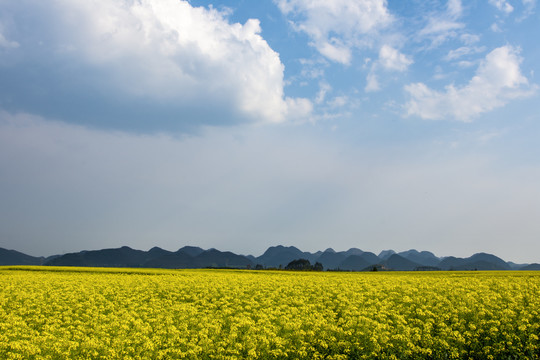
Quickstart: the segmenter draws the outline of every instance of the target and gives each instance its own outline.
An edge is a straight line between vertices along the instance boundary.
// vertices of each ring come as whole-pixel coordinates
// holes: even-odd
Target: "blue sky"
[[[440,255],[468,256],[483,250],[517,262],[540,262],[540,164],[539,125],[540,15],[536,0],[437,1],[325,0],[198,1],[162,0],[120,0],[70,1],[6,0],[0,2],[0,246],[39,255],[127,245],[144,250],[156,245],[173,251],[186,244],[258,255],[273,244],[293,245],[308,251],[357,247],[367,251],[422,249]]]

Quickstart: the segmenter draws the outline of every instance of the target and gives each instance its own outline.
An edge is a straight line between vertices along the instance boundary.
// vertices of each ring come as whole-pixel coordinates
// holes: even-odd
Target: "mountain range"
[[[337,252],[330,248],[313,253],[304,252],[293,246],[279,246],[269,247],[263,254],[257,257],[250,255],[239,255],[231,252],[212,249],[207,250],[193,246],[185,246],[174,252],[155,247],[147,251],[138,250],[125,246],[119,248],[85,251],[47,257],[34,257],[17,251],[0,248],[0,265],[30,265],[65,266],[122,267],[165,268],[237,268],[242,269],[259,268],[285,268],[292,260],[303,259],[309,260],[312,264],[320,262],[326,270],[357,271],[384,270],[409,271],[418,270],[540,270],[540,264],[519,264],[508,262],[492,254],[478,253],[467,258],[449,257],[438,257],[428,251],[409,250],[397,253],[392,250],[386,250],[376,254],[355,248]]]

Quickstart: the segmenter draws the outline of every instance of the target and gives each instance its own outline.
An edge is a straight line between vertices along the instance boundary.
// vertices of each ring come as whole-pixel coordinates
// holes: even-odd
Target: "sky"
[[[385,249],[433,251],[436,255],[465,257],[484,251],[518,263],[540,262],[540,42],[540,9],[536,0],[409,1],[387,0],[91,0],[0,0],[0,246],[37,256],[123,246],[146,250],[154,246],[175,251],[186,244],[259,256],[271,245],[293,245],[305,251],[358,248],[377,253]]]

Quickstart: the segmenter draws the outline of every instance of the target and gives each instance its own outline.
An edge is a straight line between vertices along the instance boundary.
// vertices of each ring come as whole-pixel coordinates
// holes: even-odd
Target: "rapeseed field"
[[[0,359],[540,359],[540,272],[401,272],[356,273],[208,270],[161,270],[25,267],[0,267]]]

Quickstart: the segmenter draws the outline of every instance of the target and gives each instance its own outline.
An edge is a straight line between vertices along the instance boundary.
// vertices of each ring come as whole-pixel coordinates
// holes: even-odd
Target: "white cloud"
[[[429,19],[428,23],[419,33],[420,37],[425,37],[431,39],[431,46],[436,47],[443,43],[448,39],[457,36],[457,31],[462,29],[466,26],[462,23],[458,22],[435,17]]]
[[[460,36],[460,40],[466,45],[471,45],[477,43],[479,40],[480,42],[480,36],[473,34],[463,34]]]
[[[469,68],[474,66],[477,65],[478,62],[474,61],[470,61],[462,60],[457,63],[458,66],[462,68]]]
[[[517,22],[522,21],[528,17],[533,14],[536,6],[536,0],[522,0],[523,7],[524,7],[522,15],[515,20],[519,21]]]
[[[512,5],[506,0],[489,0],[489,3],[494,6],[500,11],[502,11],[506,13],[507,14],[511,13],[514,9]]]
[[[447,85],[444,92],[434,90],[422,83],[416,83],[408,85],[404,88],[412,98],[406,105],[407,114],[420,116],[425,119],[434,119],[453,118],[460,121],[470,121],[474,117],[482,113],[487,112],[504,105],[513,99],[528,96],[537,89],[535,85],[530,85],[527,79],[521,74],[519,50],[509,45],[494,49],[488,54],[479,66],[474,77],[465,86],[459,87]]]
[[[378,78],[374,71],[373,70],[368,73],[366,80],[366,85],[364,89],[367,92],[375,92],[380,90],[381,88],[379,83]]]
[[[33,27],[21,28],[20,52],[27,55],[27,63],[40,63],[43,59],[57,59],[58,63],[45,64],[52,67],[64,66],[67,62],[83,80],[74,91],[83,91],[88,80],[91,84],[86,89],[96,88],[96,93],[112,94],[125,98],[127,103],[150,102],[159,109],[162,105],[181,118],[189,118],[193,122],[217,124],[238,121],[286,122],[288,116],[307,116],[310,108],[306,99],[289,99],[284,96],[283,66],[278,55],[260,35],[261,30],[258,19],[250,19],[245,24],[229,23],[226,13],[212,8],[194,7],[187,1],[177,0],[107,0],[85,1],[61,0],[45,5],[39,0],[27,0],[21,5],[6,5],[16,17],[34,11],[40,22]],[[43,43],[38,58],[34,43]],[[90,96],[79,94],[82,101]],[[47,82],[45,77],[34,81]],[[45,88],[55,84],[40,84]],[[93,80],[84,73],[95,75]]]
[[[454,30],[457,30],[465,27],[464,23],[460,23],[452,21],[443,20],[435,18],[431,18],[428,23],[426,27],[425,27],[420,31],[420,35],[429,35],[443,33],[448,33]]]
[[[6,39],[4,35],[0,32],[0,48],[4,47],[5,48],[15,48],[19,47],[19,45],[18,43],[14,41],[10,41],[7,39]]]
[[[376,61],[372,63],[371,68],[366,79],[366,85],[364,89],[367,92],[375,92],[381,90],[378,73],[380,68],[387,71],[397,71],[401,72],[406,71],[409,66],[413,63],[413,60],[396,49],[389,45],[385,44],[381,48],[379,52],[379,57]]]
[[[323,67],[327,64],[326,60],[319,61],[315,61],[311,59],[302,58],[298,60],[302,67],[300,74],[302,78],[313,79],[322,78],[324,75],[324,69]]]
[[[522,0],[522,2],[525,7],[527,12],[529,12],[533,10],[535,8],[536,4],[536,0]]]
[[[449,0],[447,4],[448,13],[452,16],[457,17],[461,16],[463,10],[461,0]]]
[[[388,11],[385,0],[336,0],[332,1],[320,0],[275,0],[282,13],[290,17],[295,28],[299,31],[305,32],[311,39],[313,46],[324,56],[333,61],[344,64],[350,64],[352,56],[352,48],[362,45],[363,36],[370,34],[387,25],[391,22],[392,18]]]
[[[322,103],[325,99],[328,92],[331,91],[332,87],[327,83],[325,82],[321,82],[319,85],[319,91],[317,94],[315,101],[318,104]]]
[[[349,98],[346,96],[336,96],[328,102],[328,105],[332,108],[337,108],[342,107],[348,104],[349,102]]]
[[[331,60],[337,62],[344,64],[349,64],[352,58],[351,49],[340,40],[336,38],[332,38],[329,40],[321,43],[317,45],[318,50],[322,55]]]
[[[422,38],[427,38],[431,40],[431,46],[436,47],[448,40],[447,39],[455,37],[458,35],[458,31],[464,28],[466,24],[456,21],[462,16],[463,10],[462,5],[460,0],[448,0],[446,11],[439,13],[431,14],[427,19],[427,23],[424,28],[421,29],[418,34]]]
[[[394,48],[388,45],[383,45],[380,50],[379,55],[379,62],[382,67],[389,70],[401,71],[405,71],[414,61]]]
[[[494,23],[490,26],[490,29],[492,32],[499,33],[503,31],[499,25],[500,24]]]
[[[285,108],[285,112],[283,113],[283,117],[291,121],[300,122],[308,120],[312,120],[311,118],[307,119],[307,115],[312,113],[313,109],[313,105],[311,101],[307,99],[303,98],[293,98],[287,97],[285,100],[286,107]]]
[[[445,60],[450,61],[455,60],[468,55],[472,55],[480,53],[484,51],[485,51],[485,47],[474,47],[464,46],[459,48],[452,50],[451,49],[447,55],[446,54]]]

